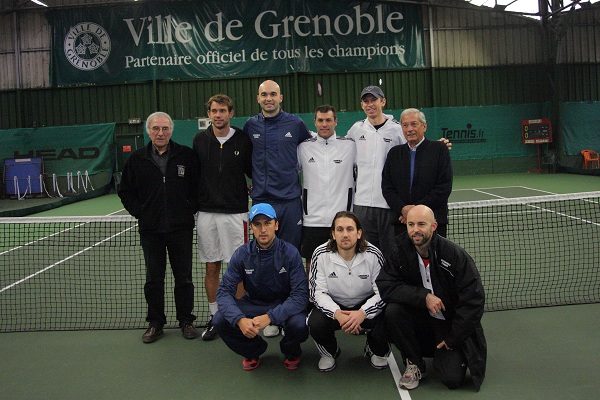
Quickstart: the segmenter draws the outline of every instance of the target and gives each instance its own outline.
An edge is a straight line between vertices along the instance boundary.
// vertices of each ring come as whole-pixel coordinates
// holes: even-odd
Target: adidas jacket
[[[327,139],[317,136],[302,142],[298,148],[299,167],[302,172],[303,190],[302,194],[303,206],[303,225],[310,227],[330,227],[336,213],[343,210],[352,211],[355,178],[356,148],[353,140],[343,137],[336,137],[335,135]]]
[[[261,249],[254,239],[238,248],[231,257],[217,291],[217,301],[219,310],[227,321],[233,326],[246,315],[238,308],[235,295],[238,283],[243,282],[249,301],[263,305],[275,305],[268,313],[273,324],[280,325],[291,316],[306,310],[308,303],[308,290],[306,274],[299,252],[294,246],[276,237],[272,246],[268,249]]]
[[[389,209],[390,208],[383,196],[381,188],[382,173],[389,150],[394,146],[406,143],[401,127],[399,122],[393,119],[392,115],[385,115],[388,120],[380,129],[376,130],[368,119],[362,120],[355,123],[348,132],[347,136],[355,141],[357,149],[357,165],[358,171],[354,204],[364,206]]]
[[[281,110],[276,116],[266,118],[260,113],[250,118],[245,124],[243,129],[249,136],[253,144],[252,161],[252,170],[253,186],[251,197],[254,203],[261,202],[294,200],[301,196],[301,188],[298,175],[298,168],[297,149],[298,145],[311,136],[304,122],[299,117]]]
[[[364,311],[368,319],[372,319],[382,311],[384,304],[381,298],[375,281],[382,267],[384,260],[383,256],[377,248],[369,243],[365,252],[357,253],[353,265],[349,268],[337,252],[328,251],[326,243],[316,248],[311,261],[309,277],[309,291],[310,301],[327,316],[333,319],[336,309],[350,309],[364,302],[360,308]]]

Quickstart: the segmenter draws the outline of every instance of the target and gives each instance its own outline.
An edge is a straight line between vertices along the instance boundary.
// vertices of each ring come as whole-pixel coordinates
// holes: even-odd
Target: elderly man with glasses
[[[153,343],[164,334],[163,327],[167,322],[164,303],[164,284],[166,269],[166,259],[168,255],[175,282],[174,293],[177,317],[184,338],[193,339],[197,337],[197,332],[192,322],[197,318],[192,314],[194,302],[194,286],[192,280],[192,257],[194,214],[197,210],[197,195],[199,176],[198,160],[196,154],[191,148],[178,144],[171,140],[173,129],[173,121],[167,113],[157,112],[147,117],[146,128],[150,138],[148,145],[133,152],[124,165],[119,195],[126,210],[139,221],[139,233],[146,266],[146,280],[144,291],[148,308],[146,320],[150,323],[142,338],[143,343]]]

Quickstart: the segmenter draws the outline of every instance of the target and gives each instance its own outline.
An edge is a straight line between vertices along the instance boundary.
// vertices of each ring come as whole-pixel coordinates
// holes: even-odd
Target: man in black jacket
[[[434,357],[433,365],[438,370],[445,385],[451,389],[461,386],[468,368],[477,391],[485,376],[487,349],[481,321],[484,309],[484,292],[480,276],[472,258],[459,246],[436,233],[437,224],[431,209],[421,204],[412,208],[407,215],[407,232],[396,237],[392,251],[376,280],[381,297],[387,305],[384,311],[384,319],[387,329],[388,340],[399,349],[406,364],[406,370],[398,384],[400,388],[415,389],[425,375],[426,367],[423,357]]]
[[[438,224],[437,233],[442,236],[446,237],[446,226],[448,222],[448,199],[452,190],[452,170],[450,156],[448,148],[443,142],[429,140],[424,136],[427,129],[427,124],[424,113],[414,108],[409,108],[402,112],[400,118],[402,130],[407,143],[393,147],[388,153],[382,174],[382,192],[385,200],[398,217],[395,227],[396,235],[406,231],[406,217],[409,210],[416,205],[421,204],[425,205],[432,209]]]
[[[146,269],[146,281],[144,289],[148,310],[146,319],[149,325],[142,338],[144,343],[151,343],[159,339],[163,333],[163,326],[167,323],[164,307],[164,283],[166,268],[166,258],[168,254],[175,282],[174,293],[177,317],[184,337],[192,340],[198,336],[193,321],[197,318],[192,314],[194,302],[194,286],[192,280],[192,257],[194,214],[197,210],[198,174],[198,160],[196,154],[188,147],[180,145],[170,140],[173,130],[173,121],[167,113],[157,112],[150,115],[146,121],[146,129],[151,141],[148,145],[133,152],[124,165],[119,193],[123,205],[130,214],[139,220],[140,241],[144,254]]]
[[[198,156],[200,165],[199,210],[197,217],[197,227],[199,258],[201,263],[206,263],[205,287],[211,318],[201,337],[206,341],[215,339],[218,331],[212,324],[212,317],[217,311],[216,293],[219,285],[221,265],[222,261],[228,262],[235,250],[239,247],[248,242],[248,188],[246,177],[252,178],[252,144],[248,136],[239,128],[230,126],[230,119],[235,115],[232,100],[224,94],[218,94],[211,97],[206,104],[206,110],[212,124],[205,130],[196,134],[193,141],[193,148]]]

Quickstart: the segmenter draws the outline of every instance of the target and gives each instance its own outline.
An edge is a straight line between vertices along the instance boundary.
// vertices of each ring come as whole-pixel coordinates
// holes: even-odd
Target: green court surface
[[[518,400],[562,400],[566,399],[593,400],[598,398],[600,369],[600,339],[596,331],[600,321],[600,304],[592,304],[485,313],[483,320],[488,344],[488,364],[486,377],[480,392],[474,392],[471,383],[457,390],[447,390],[433,372],[413,392],[397,391],[395,378],[389,369],[379,371],[372,368],[362,354],[364,338],[337,333],[342,352],[336,369],[328,373],[317,371],[318,353],[311,339],[303,344],[303,363],[298,371],[288,371],[282,366],[283,358],[278,349],[278,338],[268,339],[269,347],[259,368],[253,371],[242,371],[241,358],[228,350],[220,339],[210,342],[183,339],[178,330],[168,330],[164,338],[150,345],[141,343],[142,330],[9,333],[0,334],[0,398],[4,400],[21,399],[175,399],[184,398],[217,399],[257,398],[264,399],[378,399],[451,400],[455,399]],[[399,352],[394,350],[395,361],[400,362]]]
[[[394,350],[390,369],[375,371],[362,356],[365,336],[353,337],[338,332],[342,354],[334,371],[321,374],[317,369],[318,353],[311,339],[303,344],[303,363],[299,371],[287,371],[283,366],[277,338],[269,339],[269,347],[258,370],[248,372],[241,369],[241,358],[228,350],[220,339],[210,342],[184,340],[177,329],[168,329],[165,337],[153,344],[145,345],[140,341],[144,329],[55,331],[0,333],[0,399],[139,399],[197,397],[204,399],[256,398],[275,399],[299,397],[311,399],[469,399],[597,399],[600,392],[600,364],[597,360],[600,349],[600,336],[596,333],[600,322],[600,303],[486,312],[483,319],[488,345],[488,371],[480,392],[476,393],[470,383],[457,390],[450,391],[442,385],[431,367],[429,377],[414,391],[399,391],[395,385],[403,368],[398,350]],[[523,174],[455,176],[451,202],[523,197],[577,192],[600,191],[600,177],[558,174]],[[126,215],[117,196],[111,194],[43,212],[34,216]],[[130,297],[143,303],[142,283],[134,283]],[[68,287],[77,284],[75,280],[62,282],[50,291],[68,293]],[[577,267],[562,259],[560,269],[576,271]],[[529,287],[524,279],[524,286],[510,289],[526,296]],[[203,298],[201,278],[196,278],[197,297]],[[599,292],[597,273],[590,287]],[[81,308],[95,307],[80,299]],[[96,288],[95,296],[103,296],[102,288]],[[27,316],[33,320],[45,312],[41,308],[38,315]],[[44,307],[53,308],[51,299]],[[564,235],[578,236],[572,231]],[[116,301],[112,293],[109,301]]]

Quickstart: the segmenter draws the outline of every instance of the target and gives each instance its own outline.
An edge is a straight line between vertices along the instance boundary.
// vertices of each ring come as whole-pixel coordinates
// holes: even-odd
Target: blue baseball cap
[[[251,209],[249,214],[251,223],[256,216],[263,214],[261,215],[264,215],[268,217],[268,218],[275,219],[277,218],[276,213],[274,209],[270,204],[264,203],[258,203],[260,204],[255,204]]]

